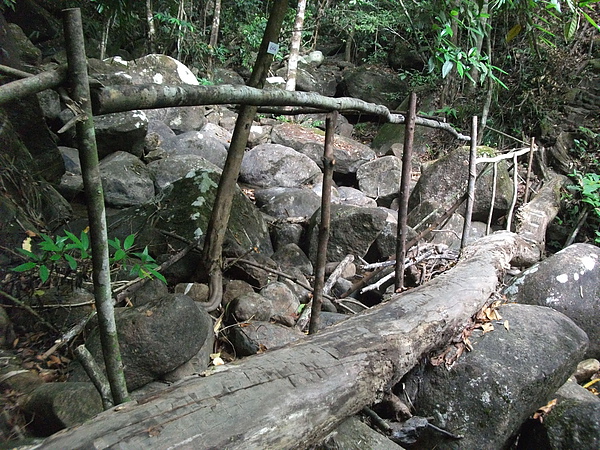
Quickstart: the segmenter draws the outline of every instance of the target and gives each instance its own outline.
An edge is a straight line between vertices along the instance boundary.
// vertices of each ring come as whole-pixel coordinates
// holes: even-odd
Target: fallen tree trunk
[[[394,384],[415,365],[423,355],[444,345],[461,331],[471,316],[483,306],[497,287],[499,278],[513,259],[530,260],[538,256],[535,248],[516,234],[504,232],[484,237],[464,250],[463,259],[452,269],[426,285],[397,296],[391,301],[291,345],[245,359],[239,363],[226,366],[208,377],[187,379],[143,400],[126,404],[105,412],[84,424],[51,436],[41,445],[44,449],[85,448],[236,448],[253,449],[276,448],[304,448],[322,439],[342,420],[374,402],[383,391]]]

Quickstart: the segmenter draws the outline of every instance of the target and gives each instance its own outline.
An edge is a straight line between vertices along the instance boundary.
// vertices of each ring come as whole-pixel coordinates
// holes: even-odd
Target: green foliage
[[[572,190],[579,193],[580,201],[586,205],[590,210],[592,214],[591,225],[596,227],[595,231],[595,242],[600,245],[600,232],[598,228],[600,225],[600,174],[594,173],[588,173],[584,174],[575,170],[570,176],[577,181],[577,184],[571,187]]]
[[[79,237],[66,230],[64,235],[53,238],[45,234],[40,234],[42,241],[37,243],[38,251],[31,251],[31,238],[27,239],[24,247],[15,249],[28,261],[12,269],[13,271],[22,273],[29,272],[40,279],[42,285],[48,282],[55,282],[59,283],[62,277],[72,275],[80,277],[89,277],[91,270],[91,251],[89,237],[86,230],[82,231]],[[131,274],[141,278],[148,277],[155,277],[166,283],[165,277],[156,270],[158,266],[154,260],[148,253],[147,247],[141,252],[133,252],[135,237],[133,234],[126,237],[122,244],[118,238],[108,240],[109,246],[113,249],[110,259],[111,269],[130,268]]]
[[[181,33],[185,30],[194,31],[194,25],[188,21],[172,16],[169,12],[165,11],[166,12],[159,12],[155,13],[154,18],[160,23],[166,24]]]
[[[397,35],[396,29],[401,29],[405,20],[402,10],[395,1],[385,0],[345,0],[334,3],[331,7],[324,11],[323,27],[331,35],[341,36],[345,39],[351,39],[354,47],[354,55],[358,56],[361,62],[370,63],[384,63],[389,50]]]
[[[12,9],[14,12],[16,1],[17,0],[0,0],[0,11],[3,11],[7,9]]]

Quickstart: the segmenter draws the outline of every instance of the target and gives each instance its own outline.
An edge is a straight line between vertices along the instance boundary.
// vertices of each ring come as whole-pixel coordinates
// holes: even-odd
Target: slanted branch
[[[463,259],[451,270],[434,279],[427,285],[395,296],[391,301],[291,345],[248,358],[236,364],[232,364],[205,378],[189,378],[143,400],[129,403],[103,413],[85,424],[52,436],[43,443],[44,449],[85,448],[177,448],[303,448],[321,440],[342,420],[374,402],[381,393],[396,382],[414,366],[423,355],[446,344],[449,339],[459,334],[471,316],[486,304],[511,260],[531,258],[532,246],[514,233],[502,232],[485,237],[465,249]]]

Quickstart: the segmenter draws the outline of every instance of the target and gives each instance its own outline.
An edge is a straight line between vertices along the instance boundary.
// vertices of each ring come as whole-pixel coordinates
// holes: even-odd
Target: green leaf
[[[135,239],[135,235],[133,234],[131,234],[127,236],[123,244],[123,248],[126,250],[128,250],[133,247]]]
[[[80,248],[82,247],[82,243],[80,239],[72,233],[67,230],[65,230],[65,233],[68,238],[76,245],[76,248]]]
[[[87,251],[89,248],[90,243],[89,240],[89,234],[82,230],[80,239],[81,241],[83,250],[87,252]]]
[[[162,274],[157,271],[153,269],[149,269],[150,274],[154,275],[154,276],[165,284],[167,284],[167,282],[165,278]]]
[[[579,22],[580,18],[578,12],[574,13],[570,21],[565,25],[564,36],[566,42],[568,42],[572,40],[579,26]]]
[[[58,246],[55,242],[46,235],[42,234],[39,235],[42,236],[43,240],[39,245],[41,249],[47,252],[58,252],[62,251],[62,248]]]
[[[115,253],[112,259],[112,262],[115,263],[121,261],[127,257],[127,256],[126,252],[122,249],[118,249]]]
[[[78,264],[77,260],[70,255],[69,254],[65,254],[64,257],[68,264],[71,269],[72,270],[76,270],[78,266]]]
[[[113,238],[115,239],[108,239],[107,241],[110,246],[115,249],[119,249],[121,248],[121,244],[119,239],[117,238]]]
[[[41,259],[39,256],[30,251],[26,250],[22,248],[16,248],[16,251],[20,253],[28,258],[32,259],[36,261],[40,261]]]
[[[600,31],[600,26],[586,13],[582,11],[582,13],[588,22],[592,25],[598,30]]]
[[[447,60],[443,65],[442,68],[442,78],[445,78],[452,69],[454,65],[452,61]]]
[[[39,275],[42,282],[43,283],[44,283],[48,280],[49,276],[49,270],[47,266],[45,265],[41,265],[39,269]]]
[[[11,269],[12,271],[19,272],[23,272],[28,271],[37,267],[37,264],[33,262],[27,262]]]

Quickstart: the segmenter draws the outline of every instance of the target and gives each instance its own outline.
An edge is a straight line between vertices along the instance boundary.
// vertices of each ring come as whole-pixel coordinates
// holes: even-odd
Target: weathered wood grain
[[[471,316],[483,306],[495,290],[503,271],[515,257],[522,258],[532,251],[531,245],[515,234],[506,232],[489,236],[466,248],[462,259],[455,268],[433,280],[427,285],[397,296],[391,301],[291,345],[245,359],[209,376],[184,380],[151,397],[106,411],[83,425],[58,433],[47,439],[39,448],[50,449],[119,448],[123,449],[226,448],[260,449],[269,448],[303,448],[320,440],[342,420],[372,403],[383,390],[397,381],[426,353],[445,344],[460,332]]]

